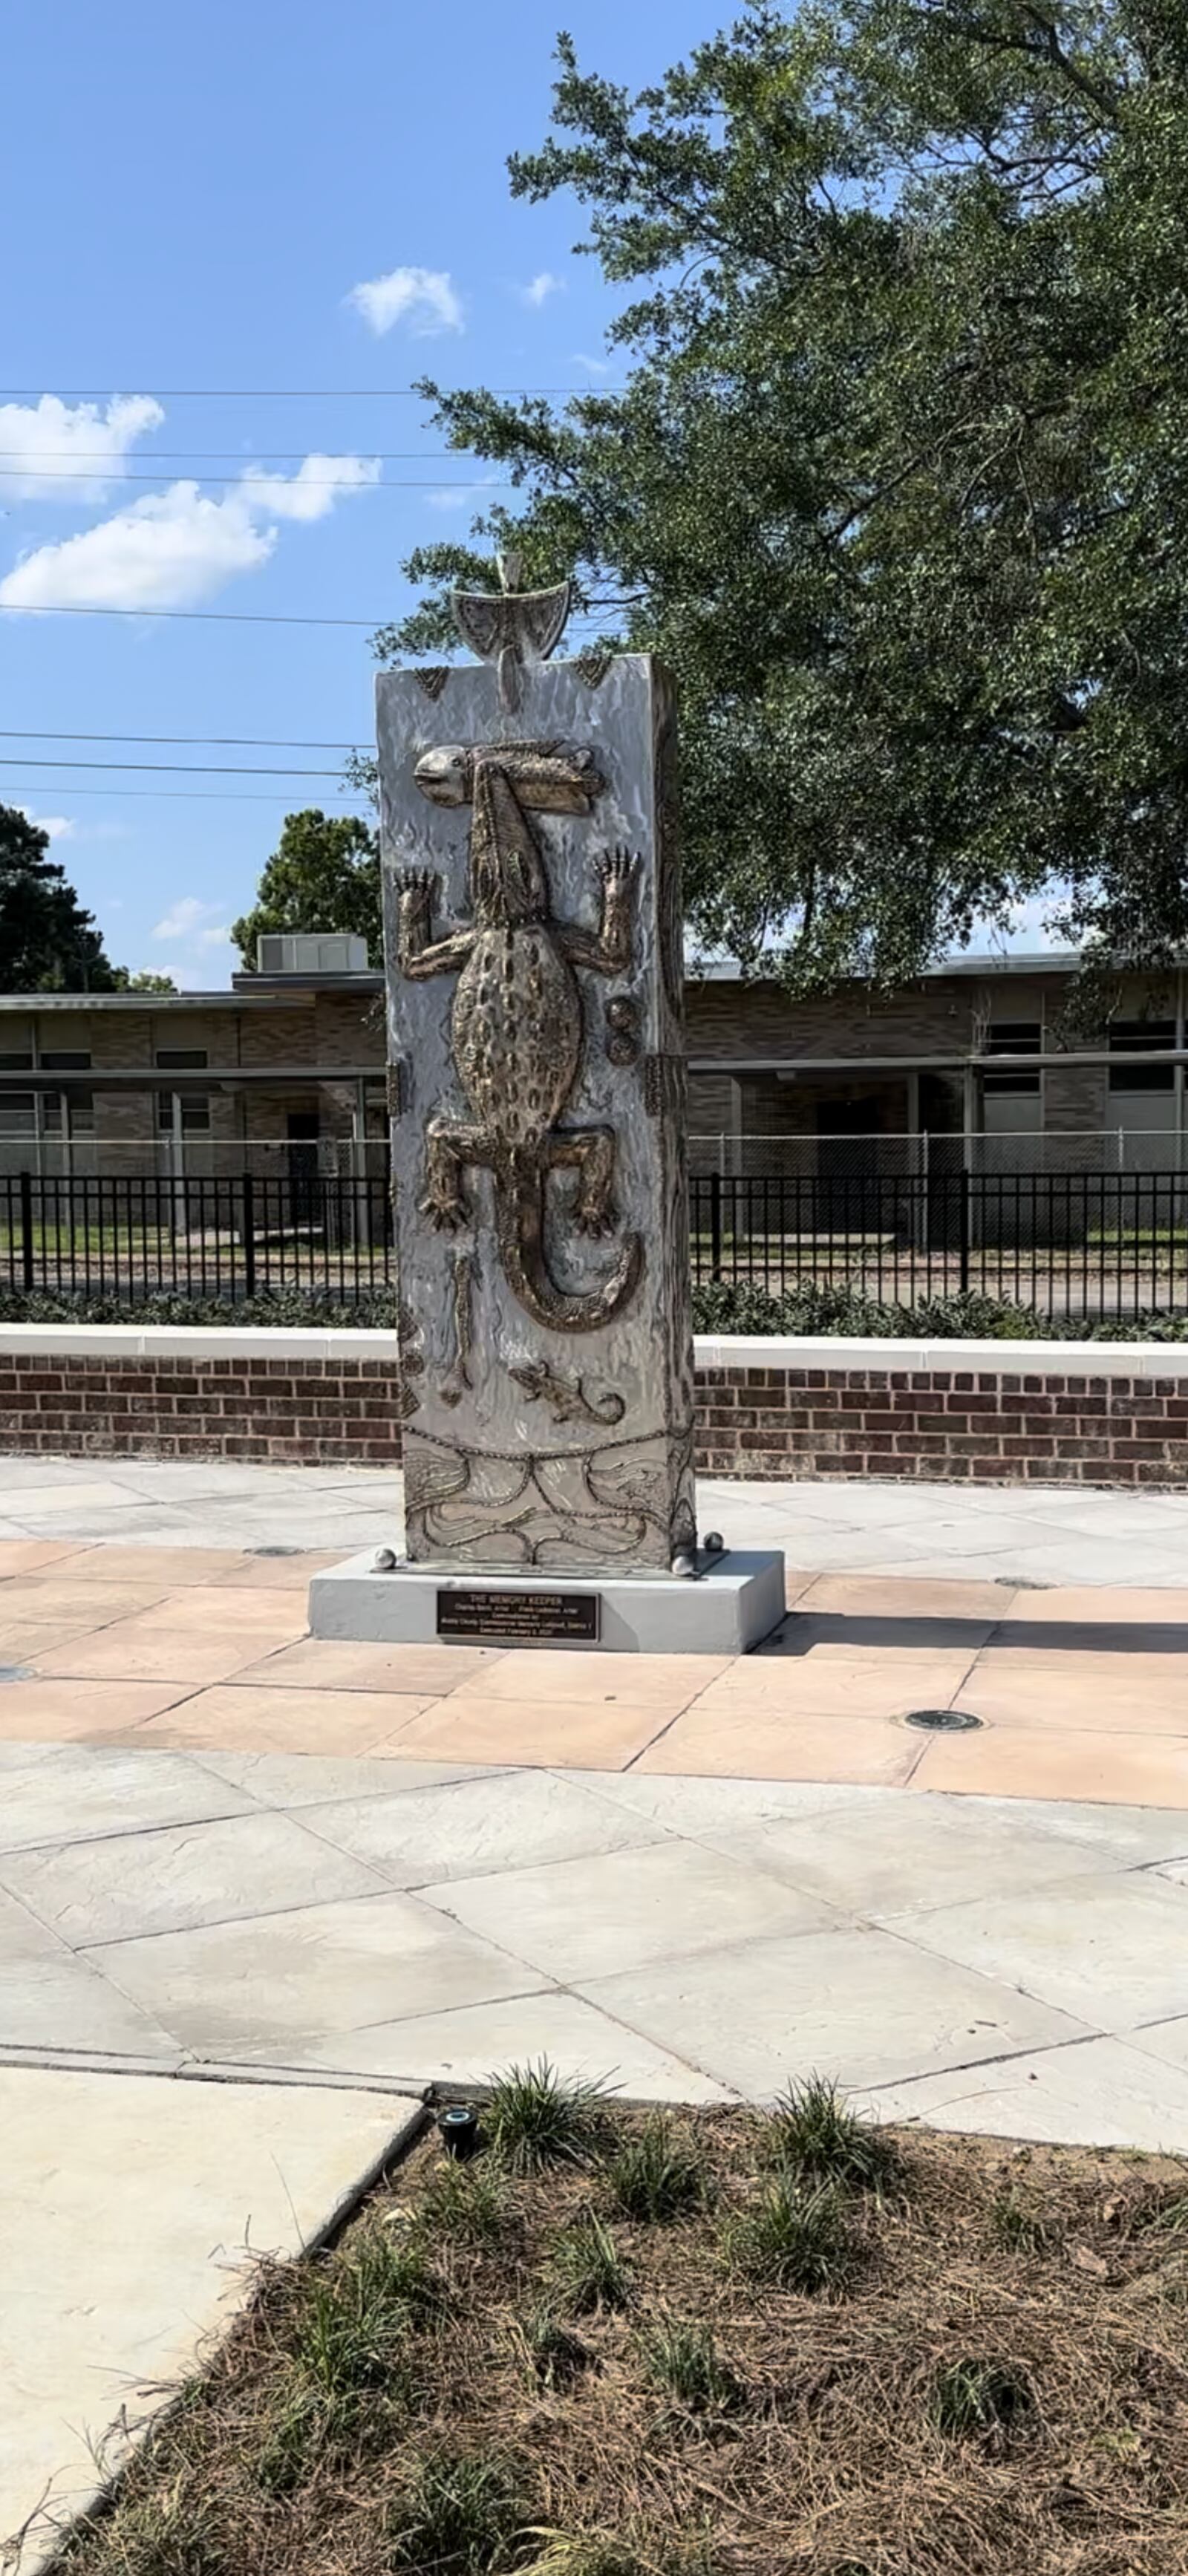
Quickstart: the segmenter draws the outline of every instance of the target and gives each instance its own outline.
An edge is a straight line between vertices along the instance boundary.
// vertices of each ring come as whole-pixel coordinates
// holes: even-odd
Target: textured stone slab
[[[685,1179],[682,915],[676,830],[674,710],[665,678],[648,656],[529,664],[509,699],[502,667],[386,672],[377,681],[396,1227],[402,1293],[406,1546],[413,1561],[491,1567],[663,1569],[694,1534],[692,1467],[693,1385]]]

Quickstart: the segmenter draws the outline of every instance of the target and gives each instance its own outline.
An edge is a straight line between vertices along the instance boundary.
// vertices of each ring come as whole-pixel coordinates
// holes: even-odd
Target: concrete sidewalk
[[[1029,1584],[1188,1585],[1188,1492],[1124,1493],[1047,1485],[973,1488],[913,1481],[802,1483],[698,1480],[700,1525],[720,1529],[733,1546],[783,1546],[790,1565],[806,1571],[962,1576]],[[0,1456],[0,1538],[65,1536],[111,1543],[256,1549],[281,1547],[329,1550],[340,1556],[369,1544],[391,1544],[399,1526],[400,1480],[396,1471],[266,1467],[195,1461],[38,1459]]]

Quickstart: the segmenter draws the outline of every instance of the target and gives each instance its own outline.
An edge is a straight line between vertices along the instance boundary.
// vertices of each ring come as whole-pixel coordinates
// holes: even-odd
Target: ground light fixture
[[[466,2104],[447,2105],[438,2115],[437,2126],[446,2154],[455,2160],[464,2160],[474,2153],[478,2140],[478,2112],[475,2106]]]
[[[953,1708],[941,1709],[919,1709],[907,1713],[905,1723],[920,1730],[942,1732],[975,1730],[985,1723],[973,1713]]]

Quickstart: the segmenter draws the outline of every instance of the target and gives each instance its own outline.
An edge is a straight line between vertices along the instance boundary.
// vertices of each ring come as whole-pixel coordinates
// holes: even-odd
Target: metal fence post
[[[244,1280],[245,1296],[254,1296],[256,1283],[255,1246],[254,1183],[253,1174],[248,1170],[243,1175],[242,1192],[241,1238],[244,1258]]]
[[[963,1294],[969,1290],[971,1219],[971,1176],[967,1164],[963,1163],[959,1179],[959,1217],[960,1289]]]
[[[24,1291],[32,1291],[34,1283],[33,1207],[32,1176],[28,1170],[22,1170],[20,1177],[20,1209],[21,1231],[22,1281]]]
[[[709,1175],[710,1183],[710,1275],[713,1280],[721,1279],[722,1272],[722,1174],[715,1170]]]

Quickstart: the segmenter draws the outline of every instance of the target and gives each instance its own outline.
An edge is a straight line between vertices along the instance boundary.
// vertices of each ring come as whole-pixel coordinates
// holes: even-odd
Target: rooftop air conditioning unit
[[[369,966],[367,943],[362,937],[347,933],[311,934],[271,934],[259,934],[257,941],[257,971],[262,974],[299,976],[366,973]]]

